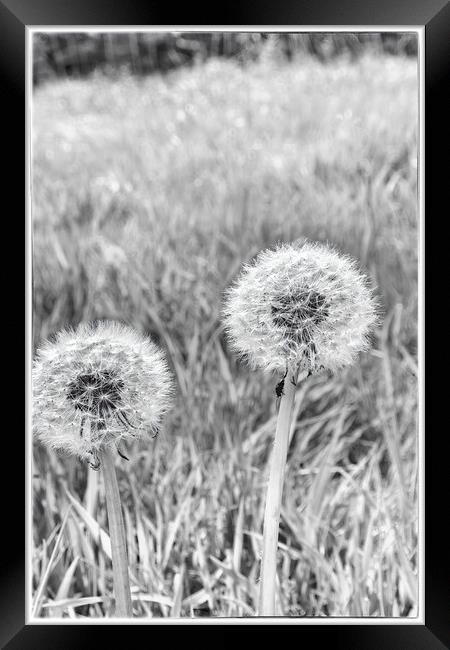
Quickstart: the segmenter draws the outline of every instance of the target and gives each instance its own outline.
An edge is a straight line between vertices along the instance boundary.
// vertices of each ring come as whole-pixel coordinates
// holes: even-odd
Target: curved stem
[[[294,375],[290,369],[286,374],[278,415],[274,446],[272,452],[269,481],[266,498],[263,539],[263,551],[261,568],[259,606],[258,615],[263,616],[275,616],[275,600],[277,553],[279,525],[285,465],[288,451],[290,428],[295,394]]]
[[[128,567],[128,563],[124,523],[121,506],[120,496],[114,463],[114,457],[110,448],[104,447],[100,452],[104,480],[112,558],[115,602],[116,602],[115,617],[132,617],[132,606]]]

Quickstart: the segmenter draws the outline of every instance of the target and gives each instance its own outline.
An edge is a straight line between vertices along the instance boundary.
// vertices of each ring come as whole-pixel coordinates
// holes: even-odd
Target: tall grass
[[[324,65],[314,60],[288,65],[267,59],[242,68],[230,61],[211,60],[202,66],[150,78],[91,79],[56,82],[36,89],[33,102],[33,164],[34,344],[63,326],[97,318],[119,319],[151,334],[166,350],[178,383],[178,402],[157,440],[128,449],[129,462],[119,460],[117,468],[124,510],[135,613],[142,616],[251,616],[256,612],[265,486],[276,418],[274,389],[278,378],[247,372],[228,350],[220,325],[221,294],[243,263],[264,247],[301,237],[330,242],[360,260],[376,282],[385,317],[371,351],[361,357],[361,364],[331,378],[319,375],[297,387],[280,525],[279,604],[285,616],[405,616],[417,613],[417,186],[417,69],[413,59],[376,56]],[[34,456],[33,592],[38,596],[37,615],[73,617],[109,616],[112,575],[104,505],[98,498],[101,478],[73,459],[62,459],[36,446]]]

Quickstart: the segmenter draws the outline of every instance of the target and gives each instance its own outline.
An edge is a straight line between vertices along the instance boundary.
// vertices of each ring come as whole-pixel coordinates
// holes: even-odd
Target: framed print
[[[436,417],[443,412],[435,391],[426,392],[425,357],[440,358],[438,327],[425,345],[425,294],[438,256],[428,254],[424,215],[442,212],[443,91],[448,57],[449,7],[382,6],[376,11],[363,6],[283,8],[252,16],[246,11],[214,24],[176,23],[135,3],[107,8],[95,2],[66,7],[2,0],[2,75],[11,134],[21,132],[25,108],[26,427],[24,439],[17,435],[5,458],[25,458],[25,483],[16,468],[5,481],[5,536],[10,547],[1,583],[2,648],[72,647],[101,634],[148,634],[144,626],[214,627],[281,625],[313,639],[319,634],[341,648],[444,648],[449,641],[443,590],[448,562],[442,533],[445,460]],[[9,189],[14,207],[23,177],[21,151],[12,145]],[[441,310],[444,293],[428,307]]]

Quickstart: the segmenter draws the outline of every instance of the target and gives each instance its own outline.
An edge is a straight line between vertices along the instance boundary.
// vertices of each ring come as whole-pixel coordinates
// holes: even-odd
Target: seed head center
[[[291,295],[283,295],[273,300],[271,307],[272,318],[275,325],[282,328],[290,334],[294,335],[298,335],[300,339],[304,339],[306,334],[310,333],[312,327],[321,323],[328,315],[328,310],[325,296],[313,290],[304,290]]]
[[[121,395],[124,384],[122,380],[119,379],[107,370],[87,373],[78,375],[69,385],[69,389],[66,397],[74,403],[75,408],[95,416],[99,416],[103,419],[113,411],[121,406]]]

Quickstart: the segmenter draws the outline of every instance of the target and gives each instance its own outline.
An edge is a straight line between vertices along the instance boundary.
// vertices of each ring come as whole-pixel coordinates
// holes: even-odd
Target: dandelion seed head
[[[64,330],[58,333],[53,341],[46,341],[39,350],[33,368],[33,433],[44,445],[88,460],[105,444],[152,435],[159,430],[162,418],[170,407],[173,394],[173,382],[164,355],[152,341],[126,326],[113,322],[102,321],[80,325],[74,330]]]
[[[226,293],[224,312],[225,328],[233,347],[252,367],[284,372],[287,366],[295,370],[313,372],[323,369],[334,371],[353,362],[357,354],[368,348],[368,336],[377,319],[376,303],[366,277],[358,269],[355,261],[327,246],[310,242],[303,244],[282,244],[274,249],[262,251],[253,261],[245,266],[235,283]]]

